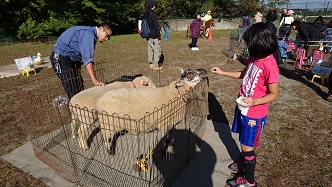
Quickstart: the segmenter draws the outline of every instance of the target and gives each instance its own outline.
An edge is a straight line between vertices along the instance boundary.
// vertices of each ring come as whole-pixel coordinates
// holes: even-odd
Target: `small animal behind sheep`
[[[105,93],[111,90],[115,90],[123,88],[133,89],[134,88],[156,88],[155,84],[153,83],[151,79],[145,76],[135,78],[133,81],[121,82],[115,82],[106,85],[102,87],[93,87],[82,91],[72,97],[70,101],[70,109],[72,116],[71,126],[72,134],[72,138],[76,138],[76,126],[79,125],[78,132],[79,144],[80,148],[85,149],[85,150],[89,148],[88,141],[88,131],[91,126],[98,120],[98,117],[96,109],[96,104],[98,99]]]
[[[146,117],[147,112],[151,114],[157,109],[168,104],[176,99],[182,97],[193,88],[196,84],[200,82],[201,78],[192,77],[192,74],[196,71],[182,71],[182,75],[185,72],[189,74],[182,76],[180,80],[171,82],[168,86],[152,89],[151,88],[145,89],[124,89],[114,90],[107,92],[100,97],[97,102],[97,108],[99,116],[99,121],[101,130],[107,149],[110,154],[115,154],[115,149],[112,145],[112,138],[117,138],[114,136],[122,130],[135,131],[130,133],[136,133],[149,132],[158,129],[163,136],[166,133],[183,118],[184,114],[177,114],[180,113],[185,113],[185,110],[178,110],[179,106],[184,105],[186,98],[181,99],[179,103],[163,108],[162,116],[150,117]],[[191,76],[188,80],[187,76]],[[138,126],[135,124],[141,124]]]
[[[37,53],[37,57],[33,59],[34,61],[34,65],[41,65],[42,63],[41,54],[39,53]]]

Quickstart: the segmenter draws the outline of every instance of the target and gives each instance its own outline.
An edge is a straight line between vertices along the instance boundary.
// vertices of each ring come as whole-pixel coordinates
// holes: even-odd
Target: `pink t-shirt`
[[[268,84],[279,82],[279,69],[273,55],[271,55],[264,59],[257,59],[254,57],[249,57],[247,64],[247,70],[244,76],[240,89],[239,94],[242,96],[246,96],[252,98],[259,98],[263,97],[267,94],[268,88]],[[253,118],[262,118],[268,114],[268,103],[264,104],[250,107],[246,116]]]

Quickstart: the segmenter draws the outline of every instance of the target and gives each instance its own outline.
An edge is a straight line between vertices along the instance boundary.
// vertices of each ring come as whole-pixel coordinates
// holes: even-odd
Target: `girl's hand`
[[[241,103],[241,106],[245,107],[249,107],[253,106],[253,98],[245,97],[242,99],[243,103]]]
[[[218,74],[222,74],[223,71],[218,67],[213,67],[212,69],[211,67],[211,72],[214,73]]]

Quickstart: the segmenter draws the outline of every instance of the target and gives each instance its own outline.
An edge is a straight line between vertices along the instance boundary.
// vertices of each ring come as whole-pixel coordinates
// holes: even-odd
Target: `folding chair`
[[[287,38],[289,39],[285,40],[286,42],[292,50],[292,52],[293,50],[295,54],[295,52],[297,48],[297,47],[294,41],[296,40],[294,39],[295,40],[291,40],[291,38]]]
[[[303,63],[309,59],[306,56],[306,49],[302,48],[297,48],[295,52],[296,59],[295,59],[294,63],[294,67],[299,66],[297,67],[302,68]]]
[[[324,56],[324,52],[320,50],[316,49],[313,49],[312,52],[312,60],[310,68],[311,70],[313,66],[314,66],[315,62],[319,60],[323,60]]]

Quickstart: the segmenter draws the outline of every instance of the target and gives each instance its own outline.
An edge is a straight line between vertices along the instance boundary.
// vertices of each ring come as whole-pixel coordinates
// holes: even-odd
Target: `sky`
[[[305,9],[303,8],[314,9],[327,8],[331,9],[332,7],[332,0],[290,0],[289,8],[298,9]]]

